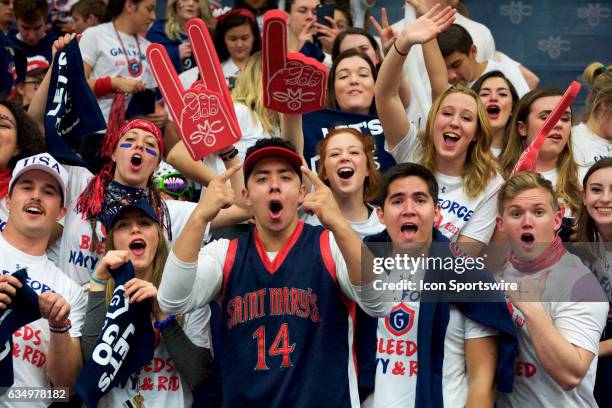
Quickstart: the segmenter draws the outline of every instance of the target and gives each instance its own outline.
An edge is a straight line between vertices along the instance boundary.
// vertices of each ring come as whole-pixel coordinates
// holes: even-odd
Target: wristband
[[[94,87],[94,93],[96,98],[100,98],[112,92],[113,90],[112,85],[112,81],[111,77],[104,77],[96,79]]]
[[[71,329],[71,320],[70,322],[69,318],[63,326],[53,326],[49,325],[49,328],[50,332],[60,334],[67,332]]]
[[[169,315],[167,318],[160,322],[155,322],[153,326],[157,329],[161,329],[165,327],[172,322],[175,321],[175,316],[173,315]]]
[[[238,150],[234,147],[233,149],[228,152],[224,153],[219,155],[220,159],[225,162],[230,161],[235,157],[237,156],[238,152]]]
[[[404,57],[408,55],[408,51],[407,53],[403,53],[397,48],[396,41],[394,41],[393,44],[393,46],[395,50],[399,55]]]
[[[91,271],[90,272],[90,279],[94,282],[101,285],[106,285],[107,283],[107,281],[105,281],[98,279],[93,276],[94,272],[93,270]]]

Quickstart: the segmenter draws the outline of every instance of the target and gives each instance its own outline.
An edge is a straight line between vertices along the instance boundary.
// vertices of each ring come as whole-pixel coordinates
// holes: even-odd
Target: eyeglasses
[[[186,195],[189,200],[194,196],[188,181],[183,177],[175,173],[171,173],[159,178],[155,179],[155,187],[159,190],[173,197],[178,198],[182,196],[182,195]]]

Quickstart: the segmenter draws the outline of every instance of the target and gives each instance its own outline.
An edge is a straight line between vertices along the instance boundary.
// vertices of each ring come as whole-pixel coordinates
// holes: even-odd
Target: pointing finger
[[[307,177],[315,188],[315,190],[318,190],[324,187],[326,187],[322,180],[319,179],[319,177],[305,166],[301,166],[301,170]]]
[[[223,173],[219,176],[219,180],[223,182],[224,183],[230,179],[242,166],[242,164],[236,164],[228,169]]]

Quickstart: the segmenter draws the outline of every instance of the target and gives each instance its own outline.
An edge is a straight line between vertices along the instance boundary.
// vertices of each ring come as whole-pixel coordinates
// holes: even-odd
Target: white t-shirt
[[[87,285],[90,280],[90,273],[95,269],[100,257],[104,255],[106,231],[103,230],[100,222],[96,222],[96,232],[98,239],[98,245],[93,249],[92,230],[90,222],[82,219],[82,215],[76,212],[76,202],[68,210],[64,231],[60,248],[60,254],[59,267],[72,279],[80,285]],[[164,200],[168,208],[171,225],[172,238],[176,239],[180,234],[190,215],[197,203],[174,200]]]
[[[589,268],[596,276],[603,290],[607,297],[611,307],[608,317],[608,321],[612,323],[612,251],[607,251],[600,235],[598,235],[598,241],[590,243],[595,259],[592,260],[583,259]]]
[[[148,89],[156,88],[157,84],[146,59],[146,50],[151,43],[142,36],[133,36],[119,32],[123,48],[119,40],[111,21],[88,28],[83,33],[79,43],[83,61],[93,67],[89,79],[95,79],[108,76],[130,78],[142,81]],[[112,100],[112,93],[97,101],[107,124]],[[140,72],[135,76],[129,72],[127,63],[128,59],[135,61],[139,60],[141,65]],[[129,57],[124,56],[123,46]],[[126,107],[131,97],[129,95],[126,101]]]
[[[519,67],[516,63],[500,62],[492,60],[488,60],[487,65],[481,76],[493,71],[501,71],[510,82],[512,83],[516,90],[519,97],[520,98],[530,91],[529,86],[527,82],[520,71]],[[477,79],[467,85],[471,88]]]
[[[574,345],[593,353],[595,357],[581,383],[571,391],[565,391],[545,370],[537,356],[522,313],[515,307],[511,307],[519,344],[513,393],[499,393],[496,401],[498,407],[529,407],[533,406],[554,408],[597,407],[593,394],[600,337],[605,325],[608,312],[608,302],[582,301],[566,301],[572,298],[572,289],[576,281],[590,276],[595,279],[593,275],[575,255],[566,253],[558,262],[549,268],[550,272],[547,278],[547,285],[542,295],[542,304],[546,312],[550,317],[555,328],[562,336]],[[526,275],[519,272],[508,262],[503,269],[501,277],[507,282],[512,282],[522,278]],[[531,275],[535,278],[542,274],[542,270]]]
[[[378,320],[376,351],[376,371],[373,407],[414,407],[415,403],[418,366],[418,320],[420,305],[420,290],[405,290],[395,292],[394,304],[390,314]],[[443,400],[445,406],[464,406],[468,396],[468,379],[466,374],[465,351],[465,340],[497,335],[497,331],[477,323],[463,315],[455,306],[451,305],[449,320],[445,336],[442,375]],[[418,282],[424,278],[425,271],[421,269],[413,275],[410,270],[393,271],[389,280],[393,282],[399,282],[405,279]]]
[[[587,171],[595,162],[604,158],[612,156],[612,140],[608,140],[601,137],[589,129],[585,123],[581,123],[572,127],[572,146],[574,159],[579,166],[579,181],[582,182]]]
[[[116,386],[99,401],[98,408],[109,407],[107,408],[121,407],[125,401],[133,399],[137,394],[139,388],[146,407],[190,407],[193,401],[190,386],[176,369],[159,330],[154,328],[156,346],[154,350],[153,360],[142,368],[140,372],[129,376],[124,386]],[[200,347],[210,348],[209,334],[210,308],[207,306],[196,310],[192,313],[185,316],[184,331],[191,342]]]
[[[462,235],[484,243],[488,243],[495,229],[495,221],[497,214],[497,208],[496,203],[498,191],[503,183],[503,178],[498,174],[489,182],[484,191],[474,198],[468,198],[463,189],[461,177],[457,176],[449,176],[436,172],[435,176],[439,186],[438,202],[441,212],[441,220],[435,227],[452,242]],[[421,162],[417,152],[420,145],[415,126],[411,124],[409,132],[395,148],[390,150],[385,141],[385,148],[393,157],[397,163],[408,162]]]
[[[354,230],[361,239],[365,238],[366,236],[373,235],[377,234],[386,229],[385,225],[381,223],[376,213],[376,208],[368,204],[368,206],[371,210],[370,215],[367,220],[363,221],[352,222],[347,220],[352,229]],[[321,225],[320,221],[316,215],[309,215],[304,221],[308,224],[315,226]]]
[[[491,147],[491,153],[492,153],[494,157],[499,158],[500,154],[501,154],[502,150],[501,148],[497,148]]]
[[[235,81],[240,73],[240,68],[236,65],[231,57],[221,64],[221,68],[228,87],[235,85]],[[234,84],[231,84],[230,81],[234,81]]]
[[[80,337],[86,309],[87,299],[82,289],[62,273],[46,256],[34,256],[25,253],[10,245],[0,233],[0,273],[5,274],[11,274],[21,268],[26,268],[28,275],[28,285],[39,295],[44,292],[51,290],[63,296],[71,306],[69,318],[73,327],[69,331],[71,337],[76,338]],[[14,387],[47,387],[51,386],[46,374],[46,362],[49,349],[50,333],[47,319],[41,318],[22,327],[13,334],[13,357]],[[4,397],[0,397],[0,407],[23,407],[23,404],[5,401]],[[45,407],[49,404],[44,402],[30,402],[28,407]]]

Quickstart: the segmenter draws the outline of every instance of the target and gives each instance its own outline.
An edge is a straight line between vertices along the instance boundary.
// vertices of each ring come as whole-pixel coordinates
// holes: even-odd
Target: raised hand
[[[0,310],[6,309],[12,301],[12,298],[17,294],[17,289],[23,286],[19,280],[15,277],[11,275],[8,274],[4,275],[0,275]]]
[[[61,327],[66,325],[71,310],[70,305],[60,294],[51,291],[47,291],[38,296],[39,303],[39,307],[42,318],[47,319],[50,327]]]
[[[396,33],[393,29],[389,24],[386,10],[383,6],[381,9],[381,23],[380,25],[374,16],[370,16],[370,21],[376,30],[381,41],[382,46],[384,54],[386,54],[390,48],[397,37]]]
[[[270,109],[280,113],[291,114],[305,113],[321,109],[325,106],[326,96],[326,89],[328,70],[324,65],[313,59],[296,52],[288,52],[287,47],[287,22],[285,13],[279,10],[274,10],[266,13],[264,17],[263,39],[262,43],[263,71],[264,105]]]
[[[160,89],[176,126],[177,130],[193,159],[198,160],[237,142],[242,137],[229,92],[211,38],[202,19],[192,19],[187,23],[185,28],[189,37],[192,52],[195,57],[200,74],[200,80],[196,81],[189,90],[184,89],[164,47],[159,44],[152,44],[147,50],[147,56]]]
[[[334,42],[336,37],[340,31],[336,23],[331,17],[325,16],[325,18],[330,24],[330,26],[318,23],[315,23],[315,27],[317,34],[317,36],[323,47],[324,52],[331,54]]]
[[[140,302],[144,300],[149,298],[156,299],[157,295],[157,289],[151,282],[137,278],[133,278],[123,285],[125,290],[124,297],[129,298],[128,303]]]
[[[129,261],[129,252],[126,250],[110,250],[100,259],[92,276],[96,279],[100,281],[106,282],[112,277],[108,269],[116,269],[120,267]],[[91,285],[96,284],[96,282],[92,280]]]
[[[240,163],[230,168],[220,175],[212,179],[207,188],[205,193],[201,197],[197,207],[200,215],[204,220],[211,221],[218,213],[222,209],[229,208],[235,201],[235,195],[230,185],[227,183],[234,174],[241,168]]]
[[[55,55],[58,51],[60,51],[66,47],[77,35],[76,33],[71,33],[73,34],[66,34],[60,37],[52,43],[52,60],[54,59]]]
[[[311,214],[316,215],[323,226],[333,231],[339,222],[345,222],[331,190],[316,174],[309,170],[305,165],[301,167],[302,172],[310,181],[314,190],[306,195],[302,206],[304,210]]]
[[[424,44],[435,38],[453,23],[456,10],[449,6],[441,10],[438,3],[422,16],[406,25],[400,34],[398,40],[402,52],[406,51],[411,46],[417,44]]]

